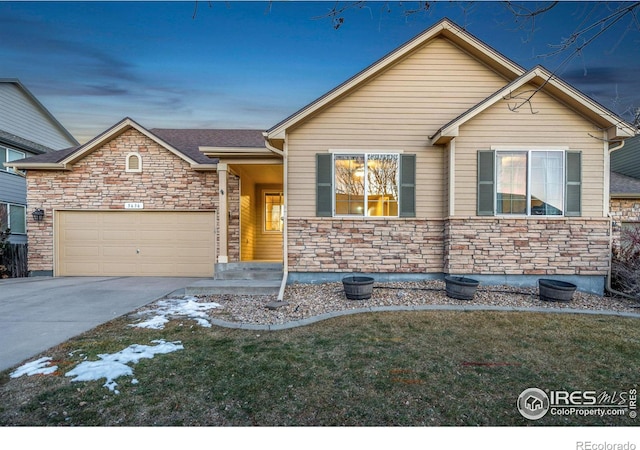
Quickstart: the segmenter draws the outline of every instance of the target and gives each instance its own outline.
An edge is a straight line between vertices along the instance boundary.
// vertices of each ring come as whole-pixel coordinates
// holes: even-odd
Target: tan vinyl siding
[[[526,105],[517,112],[511,111],[507,105],[514,105],[514,101],[500,101],[473,119],[461,126],[459,136],[456,140],[456,177],[455,216],[476,216],[477,167],[477,150],[490,150],[492,146],[516,146],[520,149],[548,148],[556,146],[582,152],[582,217],[603,217],[604,185],[604,157],[603,142],[597,138],[603,134],[594,125],[548,95],[543,92],[537,92],[533,98],[530,108]],[[520,90],[525,91],[536,88],[530,86],[525,86]]]
[[[249,177],[241,177],[241,261],[250,261],[254,259],[254,252],[255,234],[256,222],[255,189],[255,185]]]
[[[296,129],[288,132],[289,165],[288,169],[289,185],[288,203],[290,217],[315,217],[315,154],[333,149],[401,151],[417,155],[416,217],[442,217],[446,215],[443,199],[445,194],[443,179],[445,154],[442,148],[428,146],[429,138],[436,130],[497,90],[506,83],[504,79],[445,39],[439,38],[414,52],[372,80],[318,113]]]

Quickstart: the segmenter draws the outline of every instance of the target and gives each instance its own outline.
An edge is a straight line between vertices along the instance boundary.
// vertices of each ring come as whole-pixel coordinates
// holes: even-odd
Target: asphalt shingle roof
[[[180,150],[198,150],[199,146],[222,147],[264,147],[265,143],[261,130],[239,129],[166,129],[154,128],[149,130],[151,132]]]
[[[76,146],[65,149],[42,154],[30,157],[20,160],[20,162],[39,163],[57,163],[61,161],[68,156],[78,150],[81,146]]]
[[[201,146],[214,147],[246,147],[253,148],[257,147],[264,148],[265,144],[264,138],[261,130],[225,129],[163,129],[155,128],[148,130],[159,138],[166,142],[198,163],[213,163],[212,159],[204,155],[199,149]]]
[[[623,175],[619,173],[615,172],[611,172],[610,183],[610,191],[611,195],[620,194],[628,195],[631,194],[637,194],[640,198],[640,179]]]
[[[173,147],[197,163],[208,164],[216,162],[202,153],[199,148],[203,146],[212,147],[236,147],[263,148],[265,144],[261,130],[212,129],[162,129],[157,128],[148,130],[160,139]],[[70,155],[79,150],[82,146],[78,146],[39,155],[20,160],[23,162],[36,163],[56,163],[60,162]]]
[[[17,147],[22,150],[26,150],[35,153],[43,153],[55,151],[55,150],[49,147],[34,142],[16,135],[0,130],[0,143],[6,143],[6,145],[11,146]]]

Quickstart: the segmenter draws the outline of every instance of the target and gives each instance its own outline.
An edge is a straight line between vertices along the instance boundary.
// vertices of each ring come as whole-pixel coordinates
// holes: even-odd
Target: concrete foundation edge
[[[455,274],[455,276],[463,276],[478,280],[481,285],[504,285],[518,287],[537,287],[539,279],[544,278],[568,282],[576,285],[579,291],[597,295],[604,295],[606,276],[556,275],[490,275],[468,274]],[[356,275],[373,277],[376,282],[404,282],[419,281],[442,280],[448,274],[440,273],[429,273],[425,274],[413,273],[375,273],[331,272],[293,272],[289,271],[287,284],[299,283],[304,284],[314,284],[334,282],[340,282],[345,277]]]

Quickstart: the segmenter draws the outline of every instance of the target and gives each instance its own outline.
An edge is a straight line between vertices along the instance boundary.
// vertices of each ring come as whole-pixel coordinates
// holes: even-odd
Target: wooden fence
[[[12,278],[28,277],[27,258],[27,244],[13,244],[9,243],[4,245],[4,249],[0,257],[0,266],[4,266],[5,270],[0,272],[5,276]]]

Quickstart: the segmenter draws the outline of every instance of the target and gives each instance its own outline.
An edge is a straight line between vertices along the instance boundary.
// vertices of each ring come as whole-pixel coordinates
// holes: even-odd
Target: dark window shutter
[[[326,153],[318,153],[316,156],[316,215],[319,217],[331,217],[333,212],[332,209],[332,171],[332,154]]]
[[[495,215],[495,209],[494,200],[495,198],[494,189],[495,167],[495,151],[478,151],[477,158],[477,216]]]
[[[416,177],[416,156],[408,154],[400,156],[400,173],[399,206],[399,217],[416,217],[416,209],[415,205],[416,201],[416,187],[415,183]]]
[[[565,216],[581,216],[581,152],[569,151],[566,155],[566,165],[565,206]]]

